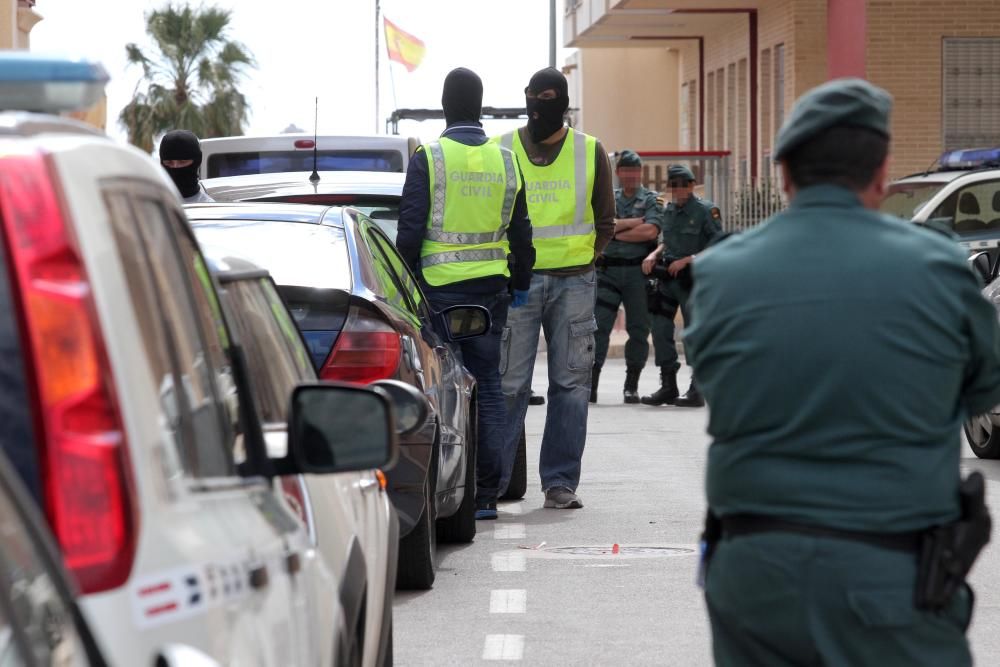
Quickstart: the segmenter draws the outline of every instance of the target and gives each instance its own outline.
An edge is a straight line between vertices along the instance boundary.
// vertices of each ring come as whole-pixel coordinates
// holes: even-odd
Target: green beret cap
[[[683,165],[671,165],[668,169],[668,180],[680,180],[695,181],[696,179],[691,169]]]
[[[856,78],[843,78],[831,81],[814,88],[800,97],[779,132],[775,141],[773,159],[779,161],[795,148],[833,127],[852,127],[869,129],[888,138],[890,134],[890,114],[893,102],[890,93],[864,80]]]
[[[642,162],[640,156],[632,150],[628,149],[624,149],[619,153],[615,168],[624,167],[638,167],[642,165]]]

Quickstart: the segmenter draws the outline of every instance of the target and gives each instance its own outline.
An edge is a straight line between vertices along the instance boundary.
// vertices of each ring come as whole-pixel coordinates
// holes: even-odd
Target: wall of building
[[[30,32],[34,25],[43,18],[33,9],[34,3],[26,0],[0,0],[0,49],[28,49],[30,45]]]
[[[680,84],[678,73],[679,54],[666,48],[631,48],[593,48],[580,50],[576,55],[577,68],[571,71],[571,106],[582,108],[578,120],[581,130],[597,137],[609,152],[629,148],[639,150],[664,150],[677,148],[680,101],[678,95]]]
[[[892,175],[896,177],[925,169],[943,150],[942,81],[942,40],[947,37],[1000,37],[1000,3],[995,0],[953,0],[944,3],[932,0],[868,0],[868,44],[866,54],[869,80],[889,90],[895,98],[893,118],[893,152]]]

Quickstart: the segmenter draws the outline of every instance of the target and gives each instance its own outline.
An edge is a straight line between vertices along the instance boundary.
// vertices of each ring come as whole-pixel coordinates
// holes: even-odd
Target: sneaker
[[[496,503],[489,503],[489,504],[477,506],[475,517],[476,520],[496,520],[498,517]]]
[[[558,509],[578,509],[583,507],[583,503],[574,492],[564,487],[554,487],[545,491],[545,498],[544,507]]]

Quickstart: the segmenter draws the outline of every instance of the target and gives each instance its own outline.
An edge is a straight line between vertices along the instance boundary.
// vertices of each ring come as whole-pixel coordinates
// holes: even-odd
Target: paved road
[[[705,410],[622,405],[623,363],[610,359],[603,372],[599,404],[591,407],[589,437],[579,493],[586,507],[579,511],[544,510],[537,486],[537,458],[545,407],[528,408],[529,493],[521,503],[501,505],[497,522],[480,522],[480,533],[472,545],[441,547],[436,588],[426,593],[397,593],[395,601],[395,657],[398,665],[476,665],[508,660],[535,665],[711,665],[710,637],[702,600],[694,582],[697,561],[694,551],[704,512],[702,485],[707,442]],[[992,631],[1000,625],[1000,549],[992,545],[978,563],[972,580],[980,597],[971,634],[977,664],[1000,664],[1000,636]],[[1000,516],[1000,462],[979,462],[968,452],[962,464],[982,469],[987,476],[995,516]],[[654,368],[642,377],[639,390],[648,394],[658,383]],[[534,385],[537,392],[546,389],[544,365],[539,366]],[[570,547],[598,547],[596,555],[559,552]],[[664,554],[634,553],[636,547],[662,547]],[[683,390],[689,377],[682,371]]]

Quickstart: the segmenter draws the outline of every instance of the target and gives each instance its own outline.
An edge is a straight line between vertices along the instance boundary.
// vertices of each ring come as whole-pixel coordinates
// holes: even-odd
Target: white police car
[[[290,399],[288,454],[279,460],[269,458],[251,396],[243,353],[222,312],[214,281],[186,220],[177,191],[155,160],[135,148],[117,144],[91,127],[50,114],[89,106],[99,99],[108,76],[98,64],[7,52],[0,56],[0,137],[0,446],[48,519],[66,567],[81,593],[80,605],[110,665],[187,664],[198,651],[223,664],[284,665],[336,664],[345,650],[337,632],[342,616],[336,577],[305,578],[316,555],[306,527],[269,480],[276,474],[320,474],[381,467],[393,457],[395,446],[388,395],[379,389],[300,384]]]
[[[945,231],[953,232],[961,244],[971,250],[988,249],[994,261],[1000,250],[1000,148],[949,151],[940,157],[934,167],[925,172],[907,176],[892,183],[887,196],[881,206],[882,211]]]

